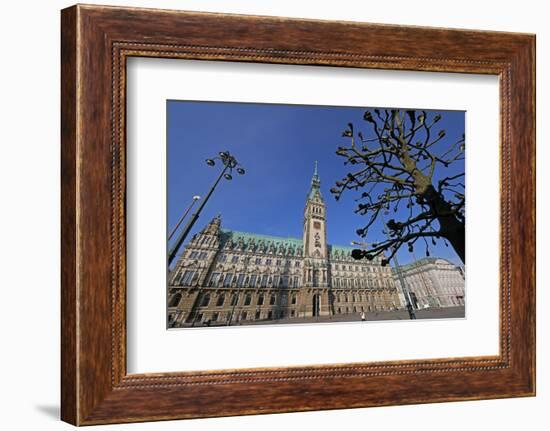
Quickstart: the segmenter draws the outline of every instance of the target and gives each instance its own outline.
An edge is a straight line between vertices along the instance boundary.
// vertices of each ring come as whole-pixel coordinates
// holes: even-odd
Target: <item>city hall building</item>
[[[395,310],[402,307],[402,301],[390,266],[380,266],[380,256],[371,261],[353,259],[351,255],[352,248],[327,244],[326,235],[326,208],[320,189],[320,180],[316,166],[305,205],[302,238],[286,238],[223,229],[221,216],[214,218],[198,233],[188,243],[169,276],[168,295],[168,323],[170,327],[230,325],[273,320],[308,318],[355,313]]]

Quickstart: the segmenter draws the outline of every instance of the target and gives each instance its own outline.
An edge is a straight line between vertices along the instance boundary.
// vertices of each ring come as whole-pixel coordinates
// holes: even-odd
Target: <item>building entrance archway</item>
[[[312,316],[314,317],[318,317],[320,313],[320,295],[318,294],[314,294],[312,300]]]

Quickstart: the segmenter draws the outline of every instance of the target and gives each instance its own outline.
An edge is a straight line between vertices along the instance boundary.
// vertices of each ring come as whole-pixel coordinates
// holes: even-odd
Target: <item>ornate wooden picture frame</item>
[[[361,407],[526,396],[535,395],[535,39],[534,35],[353,23],[80,5],[63,10],[61,31],[62,69],[62,203],[62,373],[61,417],[66,422],[82,425]],[[143,374],[126,373],[126,207],[126,60],[133,56],[146,57],[303,65],[325,65],[354,68],[488,74],[500,77],[500,164],[501,168],[500,225],[500,352],[498,356],[468,357],[273,368]]]

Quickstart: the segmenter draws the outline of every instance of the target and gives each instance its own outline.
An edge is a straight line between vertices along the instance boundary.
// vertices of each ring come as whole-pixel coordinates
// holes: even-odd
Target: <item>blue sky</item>
[[[334,154],[338,145],[347,145],[349,141],[341,137],[349,122],[366,135],[369,129],[363,118],[365,107],[346,107],[178,101],[169,100],[167,104],[168,188],[168,226],[170,231],[191,201],[193,195],[205,196],[219,173],[220,163],[214,167],[206,166],[205,159],[216,156],[219,151],[229,150],[246,169],[244,177],[234,173],[232,181],[223,180],[205,207],[191,234],[200,230],[215,215],[222,214],[222,228],[286,237],[301,238],[304,205],[314,168],[314,160],[318,161],[322,192],[327,208],[327,240],[331,244],[348,246],[352,240],[360,240],[354,231],[366,223],[367,217],[353,214],[356,204],[353,193],[346,194],[337,202],[328,190],[349,172],[349,166],[342,165],[345,159]],[[464,132],[465,113],[460,111],[432,111],[428,114],[441,112],[443,118],[439,124],[446,130],[448,139],[458,139]],[[456,263],[461,262],[450,246],[446,247],[441,243],[430,247],[431,256],[445,257]],[[401,264],[412,262],[413,256],[404,248],[397,254]],[[366,240],[372,242],[381,240],[383,236],[379,225]],[[445,171],[445,176],[464,169],[463,161]],[[421,248],[416,251],[417,259],[425,256]],[[389,217],[400,218],[400,212]]]

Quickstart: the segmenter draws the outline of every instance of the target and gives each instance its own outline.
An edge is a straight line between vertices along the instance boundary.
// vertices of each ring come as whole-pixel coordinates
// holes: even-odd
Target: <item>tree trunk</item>
[[[441,194],[437,192],[433,186],[430,186],[428,190],[423,197],[434,213],[440,225],[440,236],[448,240],[463,263],[465,263],[465,224],[457,218],[455,213],[453,212],[450,204],[444,200]]]
[[[457,222],[462,226],[458,229],[450,232],[444,235],[444,236],[451,244],[463,263],[465,264],[465,233],[464,224]]]

